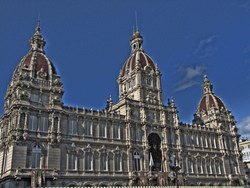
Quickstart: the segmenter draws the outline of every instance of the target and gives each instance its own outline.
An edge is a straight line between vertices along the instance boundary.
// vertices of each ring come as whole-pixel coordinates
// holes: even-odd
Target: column
[[[58,116],[58,122],[57,129],[57,133],[61,133],[61,116]]]
[[[25,112],[25,117],[24,126],[24,130],[28,130],[28,122],[27,124],[28,118],[28,114],[29,113]]]
[[[17,130],[21,129],[20,128],[20,124],[21,116],[21,111],[19,109],[18,113],[17,122]]]

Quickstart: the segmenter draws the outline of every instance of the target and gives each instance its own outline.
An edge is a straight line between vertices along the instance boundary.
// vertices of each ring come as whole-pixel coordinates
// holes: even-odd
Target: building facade
[[[23,58],[16,68],[7,90],[5,98],[4,113],[0,120],[0,185],[7,187],[65,186],[150,185],[171,185],[175,183],[189,185],[242,185],[245,180],[245,175],[238,144],[238,134],[234,118],[221,99],[214,94],[212,85],[206,76],[204,76],[203,89],[203,95],[198,105],[192,124],[184,124],[179,122],[177,109],[172,98],[167,105],[163,105],[160,69],[150,56],[146,54],[143,48],[143,39],[138,30],[134,32],[130,41],[131,53],[121,69],[117,82],[119,87],[119,101],[115,104],[110,96],[105,110],[97,110],[64,106],[62,99],[64,91],[62,82],[53,64],[45,54],[44,47],[46,43],[41,34],[39,23],[30,41],[30,50]]]
[[[242,159],[244,164],[245,170],[245,172],[247,176],[247,184],[250,185],[250,141],[247,139],[243,139],[245,138],[241,139],[239,142],[239,146],[242,154]]]

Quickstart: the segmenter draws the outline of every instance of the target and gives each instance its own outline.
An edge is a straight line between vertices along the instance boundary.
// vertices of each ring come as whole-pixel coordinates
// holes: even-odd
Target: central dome
[[[137,32],[134,32],[130,41],[131,48],[132,48],[130,57],[126,60],[121,70],[120,75],[122,77],[134,71],[137,67],[147,71],[149,72],[154,71],[155,73],[156,69],[156,65],[153,61],[152,58],[147,55],[144,51],[142,46],[143,40],[142,36],[140,35],[139,31],[135,31]]]
[[[133,71],[135,71],[134,70],[136,66],[137,61],[142,69],[147,69],[145,68],[150,67],[154,72],[156,68],[154,63],[152,59],[146,54],[142,51],[138,51],[138,52],[131,54],[131,55],[127,60],[123,66],[122,70],[121,71],[121,76],[123,76]]]

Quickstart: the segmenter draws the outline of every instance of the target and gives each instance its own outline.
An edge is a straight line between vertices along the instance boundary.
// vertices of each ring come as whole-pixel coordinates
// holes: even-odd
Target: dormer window
[[[147,77],[146,79],[146,83],[147,85],[151,85],[151,78]]]

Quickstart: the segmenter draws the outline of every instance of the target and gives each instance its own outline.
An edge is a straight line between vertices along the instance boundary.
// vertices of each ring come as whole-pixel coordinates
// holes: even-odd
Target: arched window
[[[40,168],[41,154],[42,151],[41,146],[37,145],[35,145],[32,149],[32,158],[31,165],[32,163],[32,168]]]
[[[134,154],[134,170],[136,171],[140,171],[140,156],[139,152],[135,151]]]

